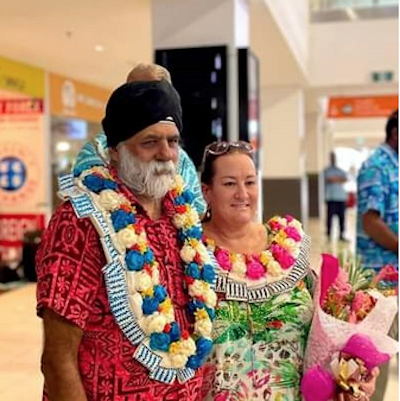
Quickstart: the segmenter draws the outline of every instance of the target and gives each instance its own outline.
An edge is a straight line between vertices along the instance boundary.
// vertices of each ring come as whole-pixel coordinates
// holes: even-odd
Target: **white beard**
[[[135,195],[158,199],[163,198],[171,187],[176,173],[176,166],[171,160],[166,162],[157,161],[143,162],[137,157],[136,157],[126,148],[125,144],[121,144],[117,149],[119,157],[118,174],[119,177]]]

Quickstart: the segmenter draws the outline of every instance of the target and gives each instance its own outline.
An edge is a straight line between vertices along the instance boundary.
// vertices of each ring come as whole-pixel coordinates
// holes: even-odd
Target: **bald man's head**
[[[127,82],[146,81],[151,81],[155,80],[156,81],[165,80],[171,84],[171,76],[168,70],[162,66],[157,64],[149,63],[140,63],[134,68],[130,72],[127,77]]]

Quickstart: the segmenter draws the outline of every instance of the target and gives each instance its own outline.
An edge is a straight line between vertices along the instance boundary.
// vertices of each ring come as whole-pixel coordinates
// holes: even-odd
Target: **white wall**
[[[349,22],[312,24],[310,34],[310,59],[309,78],[311,86],[368,85],[371,81],[371,71],[376,70],[390,70],[395,72],[395,81],[398,82],[399,40],[398,28],[398,19],[381,19],[379,20],[353,21]]]
[[[305,171],[304,148],[304,118],[303,95],[301,91],[295,88],[263,88],[261,91],[261,99],[263,106],[261,112],[262,140],[263,146],[263,153],[262,174],[264,178],[295,178],[302,177]]]
[[[240,42],[241,46],[246,39],[239,38],[240,34],[247,35],[247,43],[248,41],[248,22],[245,18],[247,2],[243,0],[204,0],[200,1],[196,0],[152,0],[152,9],[153,49],[181,48],[199,46],[232,45],[236,45],[235,41]],[[243,25],[239,33],[235,26],[236,18],[240,20]]]
[[[298,64],[305,74],[307,74],[308,66],[309,44],[309,0],[265,0],[266,4],[269,8],[276,23],[279,27],[285,39],[290,50],[293,54]]]

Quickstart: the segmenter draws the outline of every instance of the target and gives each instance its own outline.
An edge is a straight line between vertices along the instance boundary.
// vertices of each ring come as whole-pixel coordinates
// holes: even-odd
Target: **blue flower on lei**
[[[144,314],[146,315],[150,315],[155,312],[156,312],[159,306],[160,302],[157,298],[148,296],[144,296],[143,299],[142,309]]]
[[[205,338],[199,338],[196,342],[196,355],[190,356],[188,362],[187,361],[187,366],[193,369],[198,369],[203,363],[206,357],[210,352],[213,344],[212,341]]]
[[[84,185],[92,191],[96,193],[98,193],[103,190],[106,189],[110,189],[114,190],[117,188],[117,184],[115,182],[108,179],[103,178],[93,174],[91,174],[86,176],[83,180]]]
[[[186,273],[191,277],[195,279],[200,279],[201,275],[199,265],[196,263],[192,262],[187,266],[186,271]]]
[[[112,212],[111,214],[111,218],[113,226],[116,232],[135,222],[135,218],[133,214],[129,213],[122,209],[118,209],[118,210]]]
[[[165,288],[159,285],[155,285],[157,286],[154,286],[154,298],[157,299],[159,303],[163,302],[167,297],[167,292]]]
[[[126,253],[125,257],[125,261],[128,269],[132,271],[140,271],[143,269],[144,261],[145,260],[144,255],[139,252],[135,250],[131,250]]]
[[[166,352],[170,349],[169,348],[171,342],[171,338],[169,334],[165,333],[152,333],[150,336],[150,346],[152,349]]]
[[[201,272],[202,279],[207,282],[209,283],[213,283],[215,279],[216,276],[215,273],[213,266],[206,264],[203,268]]]

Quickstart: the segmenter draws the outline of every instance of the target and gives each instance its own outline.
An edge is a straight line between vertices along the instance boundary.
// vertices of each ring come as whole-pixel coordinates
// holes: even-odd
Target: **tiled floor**
[[[29,284],[21,288],[0,295],[0,401],[39,401],[41,397],[42,377],[40,371],[41,335],[41,324],[35,313],[35,284]],[[354,217],[350,212],[348,224],[349,228],[347,234],[352,241],[348,244],[344,245],[334,242],[329,244],[321,233],[323,228],[318,220],[311,220],[307,229],[313,239],[312,252],[312,265],[317,271],[320,263],[320,253],[325,251],[336,252],[341,249],[346,250],[352,250],[354,245]],[[390,381],[384,401],[394,401],[399,400],[399,384],[396,358],[394,358],[391,368]]]

